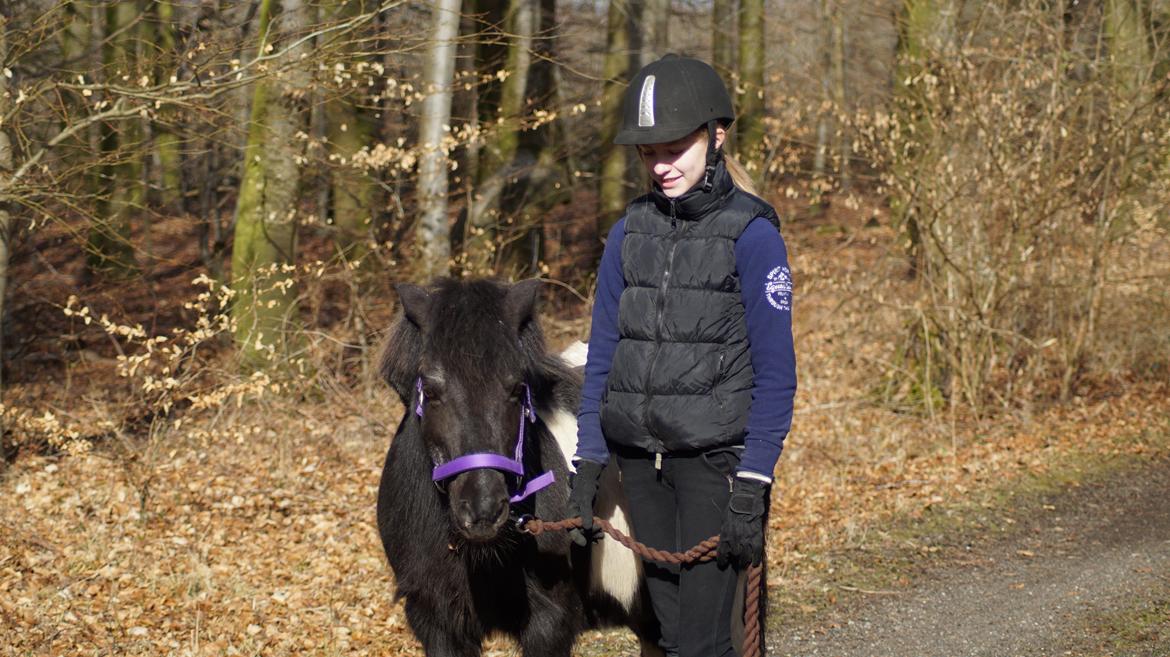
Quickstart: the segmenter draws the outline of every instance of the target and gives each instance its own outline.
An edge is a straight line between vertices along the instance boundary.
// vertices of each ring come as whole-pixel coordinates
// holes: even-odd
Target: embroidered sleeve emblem
[[[766,277],[765,295],[769,303],[778,310],[790,312],[792,291],[792,285],[790,271],[787,266],[782,266],[774,268]]]

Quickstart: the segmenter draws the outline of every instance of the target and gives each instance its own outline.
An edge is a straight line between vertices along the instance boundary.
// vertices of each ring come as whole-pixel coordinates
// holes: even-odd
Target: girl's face
[[[687,136],[668,143],[638,145],[638,152],[653,181],[659,185],[665,195],[671,198],[676,198],[687,192],[703,179],[706,161],[707,131],[704,127]],[[725,130],[720,126],[716,131],[716,148],[721,147],[725,137]]]

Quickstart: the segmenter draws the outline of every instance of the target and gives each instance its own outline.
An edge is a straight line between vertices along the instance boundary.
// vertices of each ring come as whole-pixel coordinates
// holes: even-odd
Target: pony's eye
[[[521,400],[524,395],[524,383],[515,383],[511,390],[511,401],[517,401]]]
[[[424,378],[423,383],[423,392],[428,403],[434,403],[441,402],[442,397],[440,388],[432,382]]]

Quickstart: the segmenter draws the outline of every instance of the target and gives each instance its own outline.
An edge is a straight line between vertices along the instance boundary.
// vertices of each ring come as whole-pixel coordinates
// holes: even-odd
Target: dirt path
[[[769,641],[769,654],[786,656],[879,657],[1008,657],[1136,655],[1165,657],[1170,654],[1170,494],[1170,463],[1161,462],[1053,497],[1030,519],[1016,518],[1023,526],[1010,540],[975,549],[964,558],[945,564],[907,591],[877,596],[815,626],[791,627]]]

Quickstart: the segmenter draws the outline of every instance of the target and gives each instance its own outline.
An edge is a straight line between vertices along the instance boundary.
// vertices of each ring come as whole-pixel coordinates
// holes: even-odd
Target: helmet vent
[[[654,112],[654,99],[655,75],[649,75],[644,79],[641,90],[639,100],[638,127],[652,127],[655,125]]]

